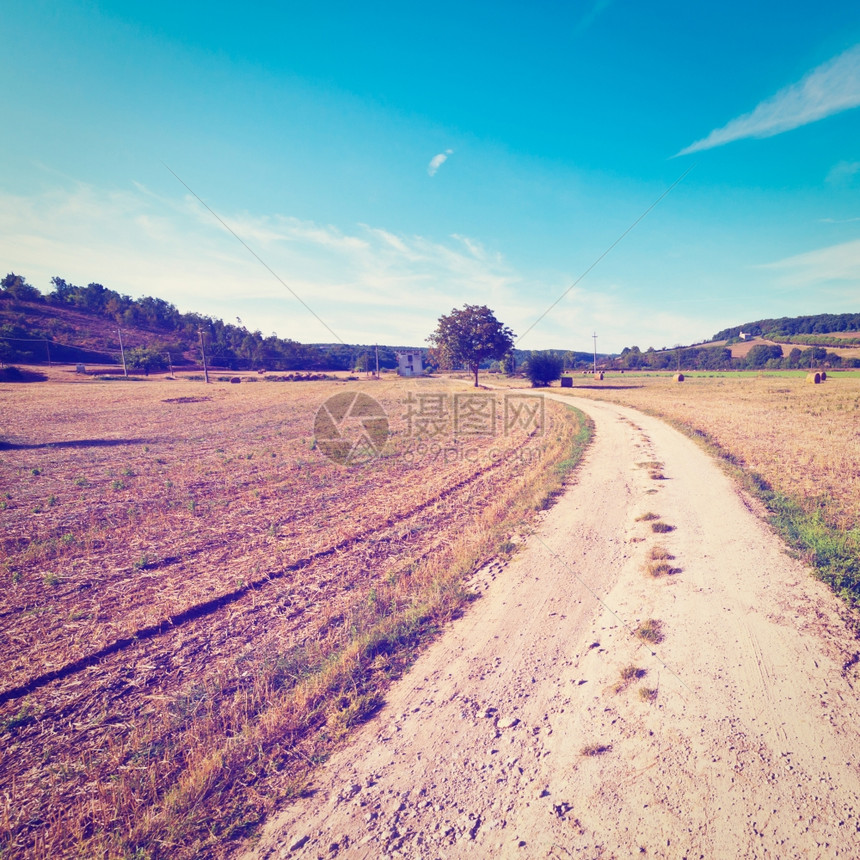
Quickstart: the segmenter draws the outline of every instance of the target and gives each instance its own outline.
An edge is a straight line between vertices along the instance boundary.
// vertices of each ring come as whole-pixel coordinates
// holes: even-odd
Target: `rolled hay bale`
[[[806,383],[819,384],[821,381],[821,374],[818,372],[809,372],[806,377]]]
[[[822,383],[826,381],[827,377],[826,371],[822,370],[821,372],[820,370],[820,380]]]
[[[678,373],[674,375],[674,380],[677,382],[683,382],[685,378],[683,373]]]
[[[233,384],[240,384],[241,382],[241,377],[237,376],[235,376],[230,379],[230,383]]]
[[[602,381],[604,378],[604,372],[600,371],[593,374],[593,378],[596,380]]]

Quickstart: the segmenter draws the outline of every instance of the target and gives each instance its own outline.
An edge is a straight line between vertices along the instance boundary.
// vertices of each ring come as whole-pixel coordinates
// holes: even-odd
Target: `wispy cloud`
[[[760,267],[781,272],[781,283],[786,286],[809,287],[828,282],[850,282],[853,289],[860,276],[860,239],[859,239],[795,255]]]
[[[762,102],[751,112],[736,118],[721,128],[714,130],[706,137],[681,150],[677,155],[684,155],[712,148],[745,138],[763,138],[773,136],[825,118],[860,105],[860,45],[856,45],[840,55],[812,70],[798,82],[782,89],[770,98]]]
[[[98,281],[124,294],[161,296],[181,308],[233,319],[238,313],[247,325],[307,342],[331,340],[331,335],[190,196],[164,197],[140,185],[109,191],[78,183],[30,197],[0,193],[0,256],[9,268],[24,275],[41,290],[50,289],[50,278],[57,274],[77,284]],[[521,293],[522,276],[498,254],[482,252],[479,241],[463,236],[440,239],[394,233],[386,229],[360,224],[348,229],[283,215],[225,211],[218,214],[332,329],[351,342],[422,343],[440,314],[467,300],[491,305],[514,325],[509,297]]]
[[[601,14],[612,4],[613,0],[595,0],[590,10],[582,18],[576,28],[578,34],[583,32],[588,29]]]
[[[330,341],[333,337],[190,195],[168,196],[141,185],[113,191],[71,182],[47,192],[23,196],[0,192],[0,255],[8,269],[21,273],[40,289],[48,290],[53,274],[82,285],[95,280],[123,294],[161,296],[181,309],[231,319],[239,315],[247,326],[305,342]],[[467,302],[489,305],[519,335],[534,321],[535,307],[546,307],[572,279],[570,272],[522,272],[495,247],[487,247],[476,237],[458,233],[442,237],[406,234],[375,225],[324,225],[285,214],[219,211],[219,215],[332,329],[348,342],[422,345],[440,315]],[[523,343],[524,348],[591,348],[590,332],[601,332],[600,348],[610,348],[610,341],[661,346],[702,328],[701,322],[678,311],[678,318],[646,313],[622,289],[597,281],[587,287],[577,286]]]
[[[845,161],[841,161],[832,167],[825,178],[825,182],[830,186],[843,188],[851,185],[853,181],[860,171],[860,161],[851,162]]]
[[[449,156],[453,154],[453,149],[448,149],[441,153],[435,155],[431,160],[428,165],[427,171],[430,176],[434,176],[443,163],[447,160]]]

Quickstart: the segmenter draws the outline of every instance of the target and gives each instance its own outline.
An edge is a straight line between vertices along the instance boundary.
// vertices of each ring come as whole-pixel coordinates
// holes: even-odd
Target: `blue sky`
[[[860,285],[860,7],[856,2],[699,4],[618,0],[558,3],[270,3],[54,2],[7,0],[0,11],[5,54],[0,75],[5,132],[0,139],[0,265],[48,291],[53,274],[82,285],[95,280],[123,293],[164,297],[184,311],[196,310],[304,342],[373,342],[422,345],[440,315],[463,303],[488,304],[521,338],[520,347],[590,350],[594,331],[601,351],[700,342],[725,326],[763,317],[858,310]],[[198,201],[198,196],[280,277],[279,281]]]

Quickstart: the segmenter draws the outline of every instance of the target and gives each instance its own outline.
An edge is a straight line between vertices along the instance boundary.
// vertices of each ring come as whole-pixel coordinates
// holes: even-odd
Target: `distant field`
[[[559,485],[558,467],[584,429],[572,411],[547,403],[543,434],[526,425],[503,433],[418,439],[416,410],[454,396],[452,386],[435,382],[245,382],[239,385],[157,380],[136,382],[84,380],[52,370],[48,383],[0,384],[4,405],[0,444],[0,568],[5,590],[0,622],[0,779],[4,787],[0,819],[0,856],[216,857],[279,799],[299,788],[303,773],[355,722],[374,710],[387,680],[402,671],[415,647],[464,603],[462,576],[509,539]],[[382,457],[350,468],[324,458],[314,436],[314,415],[330,394],[365,390],[385,409],[393,433]],[[494,400],[501,419],[501,395],[481,394]]]

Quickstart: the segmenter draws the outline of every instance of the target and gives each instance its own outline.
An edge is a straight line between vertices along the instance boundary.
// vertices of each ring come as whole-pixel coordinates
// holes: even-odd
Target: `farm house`
[[[398,361],[398,374],[401,376],[419,376],[424,374],[422,352],[419,350],[409,350],[395,353]]]

